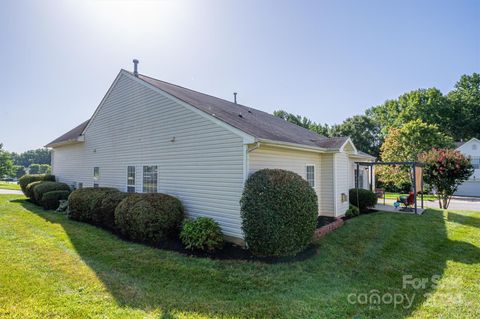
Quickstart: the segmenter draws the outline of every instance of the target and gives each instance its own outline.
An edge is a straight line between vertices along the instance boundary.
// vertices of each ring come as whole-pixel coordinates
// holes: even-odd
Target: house
[[[242,241],[242,233],[239,201],[242,195],[244,183],[250,174],[264,168],[278,168],[293,171],[305,178],[315,190],[318,197],[319,215],[342,216],[348,208],[348,191],[354,184],[354,161],[374,161],[372,156],[358,151],[349,137],[326,138],[268,113],[155,79],[138,73],[135,66],[135,72],[121,70],[91,118],[53,141],[46,146],[52,149],[52,171],[58,180],[78,188],[85,187],[114,187],[126,192],[162,192],[176,196],[183,202],[188,216],[209,216],[220,224],[227,240]]]
[[[456,143],[457,148],[456,149],[466,156],[469,157],[474,168],[474,172],[469,179],[460,185],[455,195],[462,196],[473,196],[480,197],[480,142],[477,138],[473,138],[466,142],[460,142]]]

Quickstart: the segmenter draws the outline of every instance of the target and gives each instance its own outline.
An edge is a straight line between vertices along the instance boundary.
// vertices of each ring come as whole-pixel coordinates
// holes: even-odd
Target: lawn
[[[15,190],[19,190],[21,189],[19,185],[17,183],[11,182],[1,182],[0,180],[0,189]]]
[[[123,241],[105,231],[86,224],[68,220],[64,215],[38,208],[27,202],[20,195],[0,195],[0,318],[207,318],[211,317],[244,318],[261,317],[274,318],[480,318],[480,212],[450,212],[428,209],[423,216],[394,213],[375,213],[348,220],[345,226],[329,234],[319,242],[317,254],[306,261],[279,264],[199,259]],[[405,275],[410,279],[424,280],[425,285],[415,290],[409,283],[403,290],[401,277]],[[377,293],[384,298],[379,304],[365,304],[363,296],[371,296]],[[412,305],[405,300],[395,305],[389,301],[407,295]]]

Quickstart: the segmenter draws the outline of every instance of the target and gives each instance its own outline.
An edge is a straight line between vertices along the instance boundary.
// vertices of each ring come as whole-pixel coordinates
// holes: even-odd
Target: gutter
[[[286,148],[299,150],[315,152],[320,153],[333,152],[337,152],[340,150],[336,149],[331,149],[312,146],[308,146],[301,144],[287,142],[277,141],[266,139],[259,139],[258,138],[257,143],[261,143],[267,145],[271,145]]]

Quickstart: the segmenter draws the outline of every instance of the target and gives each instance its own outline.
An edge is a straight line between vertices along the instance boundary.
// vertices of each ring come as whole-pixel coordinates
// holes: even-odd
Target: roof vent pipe
[[[237,104],[237,93],[235,92],[233,93],[234,97],[234,103]]]
[[[133,59],[134,67],[134,71],[133,73],[135,77],[138,77],[138,65],[139,61],[137,59]]]

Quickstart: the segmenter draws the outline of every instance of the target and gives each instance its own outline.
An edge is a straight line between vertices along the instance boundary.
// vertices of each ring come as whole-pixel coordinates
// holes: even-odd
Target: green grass
[[[21,189],[19,185],[15,183],[11,182],[0,182],[0,189],[15,190],[19,190]]]
[[[317,254],[310,259],[300,262],[277,264],[199,259],[123,241],[108,232],[89,225],[66,219],[64,215],[40,209],[25,201],[22,195],[0,195],[0,318],[206,318],[215,317],[238,318],[440,318],[480,318],[480,212],[446,212],[429,209],[423,216],[389,213],[376,213],[354,218],[319,242]],[[412,306],[387,304],[374,305],[348,303],[348,296],[372,292],[415,295]],[[402,275],[410,275],[416,278],[430,278],[435,275],[439,276],[438,285],[433,288],[430,281],[424,289],[402,288]]]
[[[386,192],[385,195],[386,199],[392,199],[396,200],[399,196],[408,196],[408,194],[392,193]],[[436,196],[434,195],[429,194],[425,194],[424,196],[424,200],[430,201],[434,201],[438,200]],[[419,200],[421,195],[419,193],[418,198]],[[381,200],[383,199],[379,199],[379,203]]]

